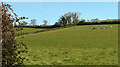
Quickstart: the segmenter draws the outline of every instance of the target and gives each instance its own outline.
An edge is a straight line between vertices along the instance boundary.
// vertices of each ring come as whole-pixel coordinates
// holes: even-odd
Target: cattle
[[[108,27],[111,28],[112,28],[112,26]]]
[[[98,29],[105,29],[112,28],[112,26],[108,27],[99,27]],[[93,27],[95,28],[92,28],[92,30],[96,29],[98,28]]]
[[[91,29],[93,30],[97,28],[95,28],[95,27]]]

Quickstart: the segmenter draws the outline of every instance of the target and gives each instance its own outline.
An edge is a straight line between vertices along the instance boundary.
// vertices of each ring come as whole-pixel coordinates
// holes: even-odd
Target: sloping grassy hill
[[[17,31],[15,31],[16,34],[20,34],[21,32],[22,31],[22,33],[25,33],[23,34],[28,33],[35,33],[33,32],[44,30],[43,28],[22,28],[24,29],[20,31],[15,30]],[[17,29],[19,28],[14,28]]]
[[[98,29],[92,30],[93,27],[99,28],[102,27],[108,27],[112,25],[102,25],[78,26],[62,29],[45,32],[44,32],[33,34],[24,35],[25,38],[23,39],[24,43],[28,46],[29,50],[29,53],[27,54],[22,55],[25,56],[31,61],[29,62],[25,61],[25,64],[28,65],[114,65],[118,64],[118,29],[118,25],[116,24],[117,25],[113,25],[112,24],[113,28],[103,29]],[[18,38],[20,37],[16,37],[17,41],[22,41]]]

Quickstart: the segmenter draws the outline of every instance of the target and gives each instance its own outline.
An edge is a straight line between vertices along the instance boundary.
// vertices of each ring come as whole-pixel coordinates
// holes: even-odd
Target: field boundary
[[[73,26],[66,26],[62,27],[54,27],[46,28],[46,26],[44,30],[42,30],[31,32],[24,33],[16,34],[16,36],[25,35],[29,34],[33,34],[37,33],[50,31],[55,30],[66,28],[75,27]],[[41,27],[37,27],[39,26],[35,27],[31,27],[27,26],[22,28],[41,28]],[[111,25],[109,24],[90,24],[91,25]],[[77,26],[85,26],[89,24],[82,24],[83,25],[74,25]],[[42,29],[43,28],[44,28],[43,26]],[[23,29],[23,30],[24,30],[25,29]]]

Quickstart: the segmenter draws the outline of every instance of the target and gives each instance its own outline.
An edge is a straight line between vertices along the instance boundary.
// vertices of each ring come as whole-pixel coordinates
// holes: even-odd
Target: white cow
[[[112,28],[112,26],[109,27]]]
[[[105,29],[112,28],[112,26],[108,27],[102,27],[98,28],[99,29]],[[97,28],[93,27],[95,28],[92,28],[92,30],[97,29]]]

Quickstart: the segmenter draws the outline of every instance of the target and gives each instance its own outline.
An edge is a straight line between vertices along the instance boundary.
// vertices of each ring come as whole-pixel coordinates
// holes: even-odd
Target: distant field
[[[120,21],[120,20],[116,19],[109,19],[107,20],[101,20],[97,21],[98,23],[105,22],[116,22]],[[96,21],[95,20],[95,22],[96,22]]]
[[[100,27],[108,27],[112,25],[93,25],[87,26],[89,25],[83,26],[78,26],[62,29],[55,30],[51,31],[38,33],[32,34],[24,35],[25,38],[23,39],[24,43],[28,46],[29,50],[29,53],[27,54],[22,55],[25,56],[30,60],[30,62],[24,61],[25,65],[114,65],[118,64],[118,25],[116,24],[111,26],[113,26],[113,28],[103,29],[98,29],[92,30],[93,27],[99,28]],[[34,29],[30,28],[32,29],[26,29],[26,31],[36,30],[38,29]],[[20,41],[20,38],[18,37],[15,39],[18,41]]]
[[[45,29],[39,28],[23,28],[22,33],[31,33],[37,31],[43,30]],[[16,31],[16,34],[20,34],[22,32],[20,31]],[[17,29],[19,28],[14,28]]]

